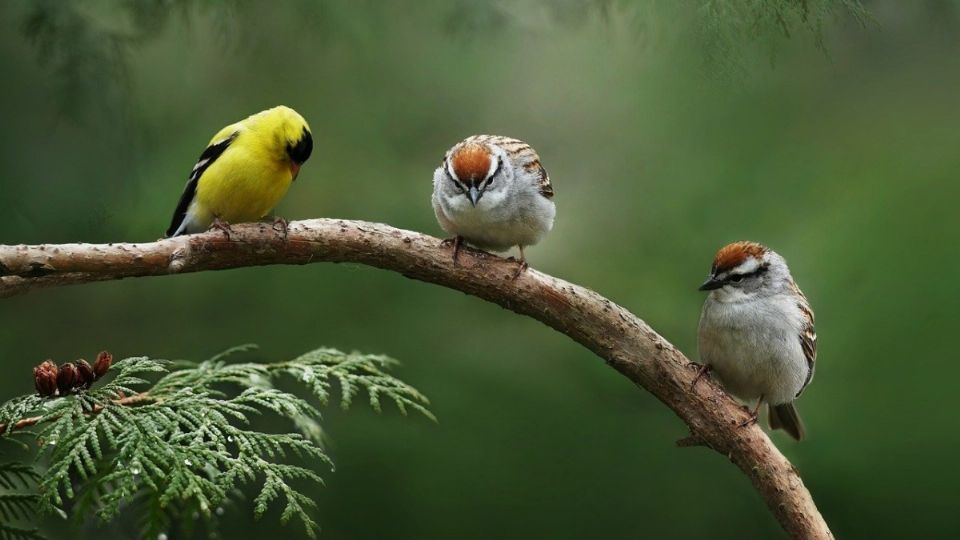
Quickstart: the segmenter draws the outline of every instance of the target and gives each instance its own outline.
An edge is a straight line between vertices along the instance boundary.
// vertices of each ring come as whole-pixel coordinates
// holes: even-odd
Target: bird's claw
[[[749,416],[747,420],[745,420],[738,425],[740,428],[744,428],[753,425],[757,423],[759,418],[759,414],[754,412],[748,412]]]
[[[520,260],[517,268],[513,276],[512,275],[512,280],[515,280],[529,268],[528,263],[524,260]]]
[[[224,233],[225,236],[228,241],[233,239],[231,237],[232,229],[229,223],[220,219],[216,217],[208,229],[209,230],[219,230]]]
[[[282,233],[283,239],[287,241],[289,229],[289,221],[282,217],[276,216],[273,221],[272,228],[276,231]]]
[[[748,415],[748,419],[743,422],[739,424],[739,427],[747,427],[757,423],[759,418],[760,409],[764,399],[764,395],[761,395],[757,402],[756,406],[752,410],[748,407],[744,407],[744,408]]]
[[[458,235],[454,237],[442,240],[441,246],[446,247],[453,245],[453,265],[454,267],[458,266],[458,258],[461,247],[463,240],[461,236]]]
[[[694,389],[701,378],[711,371],[711,366],[708,364],[703,364],[698,367],[696,375],[690,386],[690,390]]]

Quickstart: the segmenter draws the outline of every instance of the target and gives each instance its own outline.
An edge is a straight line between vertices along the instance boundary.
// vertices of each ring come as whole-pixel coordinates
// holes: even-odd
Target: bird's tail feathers
[[[187,228],[188,224],[187,220],[184,219],[175,230],[172,226],[167,232],[166,235],[169,238],[175,237],[186,233]]]
[[[195,225],[198,220],[195,204],[191,204],[182,215],[176,215],[172,224],[165,234],[169,238],[203,230]]]
[[[788,433],[791,437],[798,441],[803,440],[806,435],[805,428],[793,402],[779,405],[771,405],[768,407],[769,417],[769,422],[771,429],[782,429]]]

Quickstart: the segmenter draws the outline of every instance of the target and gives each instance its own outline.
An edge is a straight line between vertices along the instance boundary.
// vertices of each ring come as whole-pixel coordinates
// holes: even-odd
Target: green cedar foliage
[[[440,13],[443,24],[454,37],[483,40],[497,32],[541,32],[543,16],[567,29],[588,20],[600,20],[607,24],[626,20],[634,22],[634,34],[643,42],[656,42],[659,35],[687,36],[692,31],[709,72],[722,75],[742,66],[750,49],[759,43],[768,56],[775,56],[782,38],[805,32],[823,49],[826,22],[847,17],[864,23],[869,17],[860,0],[616,0],[537,0],[521,4],[494,0],[434,0],[427,9]],[[170,26],[199,27],[215,36],[224,54],[230,54],[244,39],[243,33],[262,26],[262,4],[232,0],[208,2],[193,0],[105,0],[101,2],[65,2],[57,0],[38,0],[26,3],[0,3],[0,15],[19,20],[22,36],[32,45],[41,64],[49,70],[57,82],[61,112],[78,119],[94,104],[101,114],[116,110],[130,91],[134,59],[140,48],[161,37]],[[335,2],[302,1],[283,3],[283,7],[311,20],[310,29],[323,29],[310,37],[321,41],[360,24],[375,25],[382,15],[381,3],[345,3],[351,7],[346,11]]]
[[[36,484],[40,478],[30,466],[14,462],[0,463],[0,540],[38,540],[42,538],[35,528],[25,525],[35,518],[36,509],[39,498],[35,491]]]
[[[247,345],[229,350],[203,362],[173,362],[142,357],[125,358],[112,365],[108,382],[62,397],[21,396],[0,405],[0,424],[10,425],[26,418],[36,418],[35,425],[19,430],[5,430],[0,441],[28,437],[39,446],[38,464],[46,469],[39,477],[23,464],[0,465],[0,515],[4,523],[29,520],[34,510],[50,514],[69,506],[69,513],[79,518],[92,514],[107,522],[131,504],[142,517],[143,534],[155,538],[176,523],[194,523],[194,515],[214,524],[223,507],[240,498],[242,486],[255,486],[254,513],[259,518],[273,503],[282,506],[281,522],[300,521],[310,536],[315,536],[319,526],[310,516],[314,503],[302,490],[302,484],[323,483],[320,474],[300,463],[310,462],[332,468],[332,462],[321,446],[320,412],[314,403],[327,404],[333,399],[333,384],[339,386],[340,405],[345,409],[362,394],[378,412],[383,401],[392,402],[404,415],[411,409],[433,419],[424,396],[386,371],[397,362],[387,357],[320,348],[288,361],[273,363],[229,362],[228,356],[252,349]],[[292,432],[263,432],[250,428],[251,417],[265,413],[289,420]],[[0,540],[39,538],[35,530],[0,524]],[[284,377],[305,386],[312,399],[305,399],[274,385]]]

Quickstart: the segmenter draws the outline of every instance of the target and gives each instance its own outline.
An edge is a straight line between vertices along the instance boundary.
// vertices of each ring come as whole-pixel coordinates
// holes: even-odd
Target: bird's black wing
[[[227,138],[212,144],[206,148],[199,158],[193,169],[173,215],[172,221],[166,233],[167,237],[173,236],[182,223],[186,216],[187,211],[195,195],[198,182],[203,173],[229,146],[237,137],[238,132],[234,132]]]

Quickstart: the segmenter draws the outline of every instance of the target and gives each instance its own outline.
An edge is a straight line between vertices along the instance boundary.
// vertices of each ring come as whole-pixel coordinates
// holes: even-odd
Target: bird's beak
[[[299,173],[302,165],[295,162],[291,162],[290,168],[294,182],[297,178]]]
[[[723,287],[725,284],[725,282],[716,278],[715,276],[710,276],[699,288],[698,290],[703,291],[708,291],[717,289]]]
[[[471,186],[467,194],[468,198],[473,206],[475,207],[482,196],[482,194],[476,186]]]

